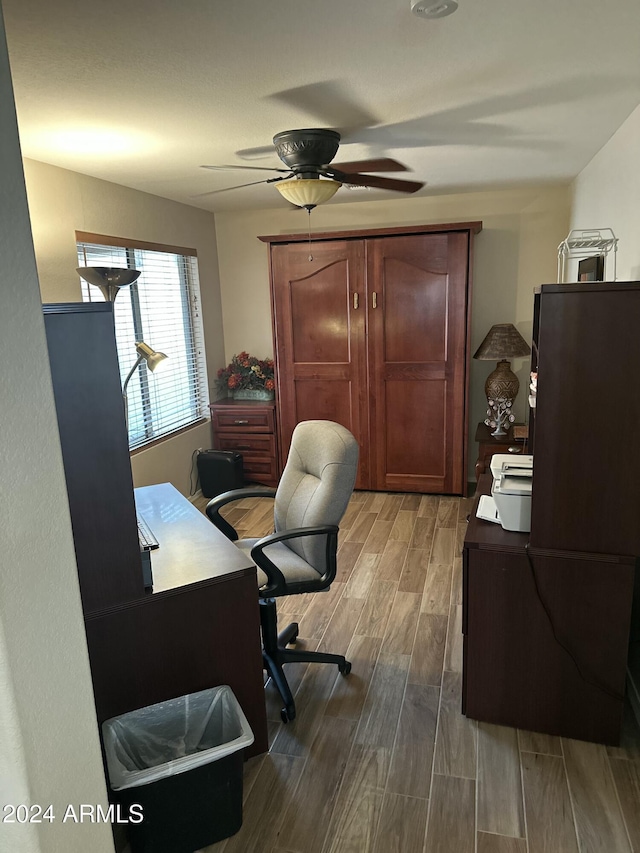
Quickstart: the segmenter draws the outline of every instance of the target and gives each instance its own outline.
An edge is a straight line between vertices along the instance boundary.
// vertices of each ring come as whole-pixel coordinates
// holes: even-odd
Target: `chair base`
[[[295,720],[296,712],[294,699],[283,670],[283,664],[291,662],[315,662],[336,664],[341,674],[348,675],[351,670],[351,664],[344,656],[328,653],[298,650],[287,648],[287,644],[295,642],[298,635],[298,623],[291,623],[278,635],[277,630],[276,599],[259,599],[263,647],[262,653],[264,667],[279,692],[284,704],[280,714],[284,723]]]

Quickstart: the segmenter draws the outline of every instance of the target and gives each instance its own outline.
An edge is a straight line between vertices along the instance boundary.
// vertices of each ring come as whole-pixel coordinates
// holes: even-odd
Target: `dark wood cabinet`
[[[531,546],[640,556],[640,490],[637,483],[640,470],[640,396],[636,388],[640,371],[640,281],[590,284],[543,285],[535,295],[534,318],[534,361],[538,374],[538,389],[535,413]]]
[[[532,358],[532,370],[537,372],[537,394],[529,425],[529,451],[534,455],[531,534],[509,533],[472,515],[464,544],[464,712],[477,719],[610,744],[619,742],[627,665],[634,684],[640,683],[640,619],[636,564],[640,554],[640,493],[637,486],[640,457],[637,428],[640,417],[640,396],[633,390],[640,368],[640,282],[544,285],[535,293]],[[489,493],[491,477],[480,478],[481,492]]]
[[[267,739],[255,566],[169,483],[138,489],[134,493],[115,341],[112,303],[69,303],[44,306],[45,327],[69,503],[98,722],[150,704],[224,683],[229,684],[243,707],[256,739],[246,754],[256,754],[267,750]],[[145,591],[137,524],[136,503],[161,546],[151,554],[154,572],[154,592]]]
[[[84,613],[88,614],[142,597],[144,592],[131,469],[116,349],[112,307],[110,303],[64,303],[44,306],[43,310],[78,570]]]
[[[281,458],[285,460],[294,426],[303,419],[324,418],[341,422],[357,437],[360,447],[360,467],[356,486],[363,489],[463,494],[466,486],[468,347],[472,239],[482,223],[462,223],[454,225],[313,235],[311,248],[297,235],[260,238],[270,243],[271,278]]]
[[[244,474],[247,481],[274,487],[278,484],[280,471],[277,442],[276,410],[274,402],[224,399],[211,404],[210,408],[213,436],[213,447],[217,450],[238,452],[242,454]]]

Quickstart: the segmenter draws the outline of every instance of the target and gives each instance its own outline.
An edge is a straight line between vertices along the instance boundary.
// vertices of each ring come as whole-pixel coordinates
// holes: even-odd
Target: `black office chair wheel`
[[[286,724],[290,721],[294,721],[296,714],[295,707],[291,708],[283,707],[281,710],[281,718],[282,722]]]
[[[350,672],[352,667],[351,662],[347,661],[345,661],[345,663],[339,665],[339,672],[343,675],[349,675]]]

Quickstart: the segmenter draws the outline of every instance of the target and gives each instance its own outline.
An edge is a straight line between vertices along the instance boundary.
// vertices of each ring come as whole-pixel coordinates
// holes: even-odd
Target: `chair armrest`
[[[219,514],[219,510],[229,503],[249,497],[264,497],[271,498],[275,497],[276,489],[270,489],[244,488],[228,491],[221,494],[210,500],[205,509],[205,511],[210,521],[230,540],[235,541],[239,538],[236,529]]]
[[[322,588],[325,584],[326,578],[335,576],[337,544],[337,538],[339,529],[338,525],[322,525],[316,527],[294,528],[286,531],[273,533],[258,540],[251,550],[251,556],[254,561],[267,575],[268,583],[266,587],[261,587],[260,591],[261,597],[274,596],[286,594],[288,587],[287,582],[279,568],[274,564],[264,552],[265,548],[282,541],[308,536],[327,535],[327,571],[319,579],[317,588]]]

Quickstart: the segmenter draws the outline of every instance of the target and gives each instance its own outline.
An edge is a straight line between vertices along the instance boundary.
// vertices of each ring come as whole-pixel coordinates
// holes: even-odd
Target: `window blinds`
[[[134,343],[143,341],[153,349],[165,353],[168,357],[161,370],[151,373],[143,362],[133,375],[127,387],[129,446],[133,449],[202,419],[207,415],[208,394],[197,263],[195,255],[168,246],[165,252],[161,247],[145,248],[144,244],[112,245],[103,244],[95,236],[91,242],[77,242],[79,266],[127,267],[141,270],[141,275],[133,285],[121,288],[114,303],[116,339],[121,378],[123,383],[137,357]],[[82,281],[83,301],[105,301],[99,289]]]

